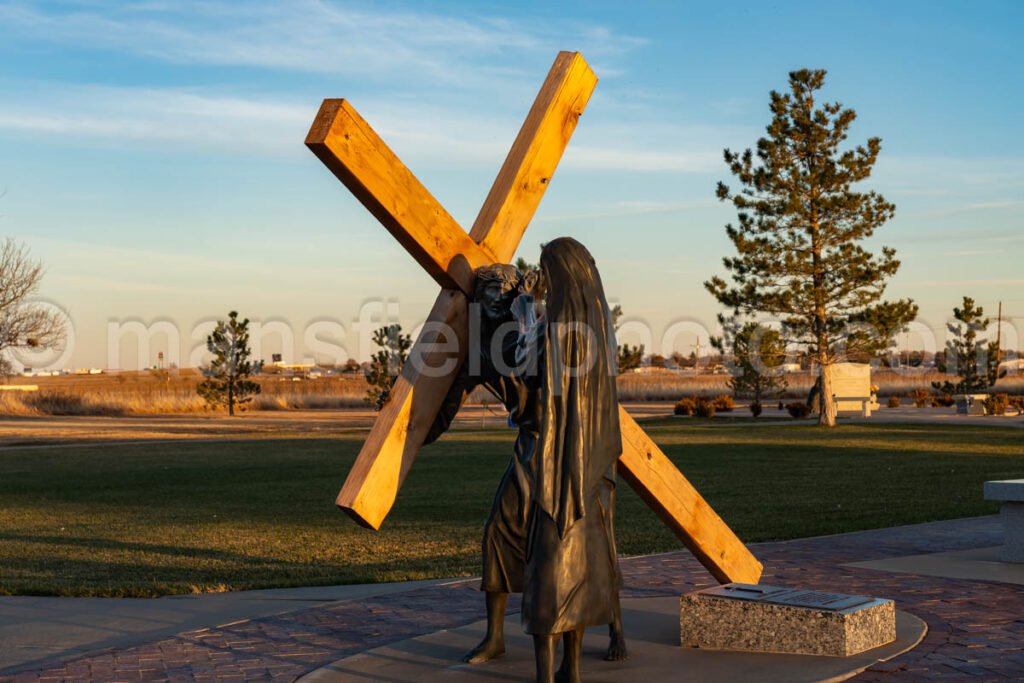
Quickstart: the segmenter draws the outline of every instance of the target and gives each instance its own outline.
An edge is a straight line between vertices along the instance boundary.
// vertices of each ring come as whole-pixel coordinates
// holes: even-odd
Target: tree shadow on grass
[[[140,553],[189,557],[227,561],[243,561],[247,562],[276,561],[269,558],[262,558],[250,554],[218,549],[138,542],[128,542],[105,538],[62,537],[32,534],[22,534],[6,532],[0,532],[0,542],[6,541],[32,543],[55,546],[69,546],[90,549],[98,549],[120,551],[136,554]]]
[[[4,578],[0,580],[0,594],[47,595],[71,595],[105,597],[148,597],[199,592],[217,592],[288,587],[336,585],[446,577],[465,575],[467,566],[476,569],[478,558],[475,552],[430,555],[344,564],[255,555],[226,550],[88,538],[75,539],[23,534],[0,534],[0,541],[31,543],[116,553],[115,557],[87,559],[60,555],[58,550],[48,555],[3,557]],[[169,558],[180,558],[182,563],[171,562]]]

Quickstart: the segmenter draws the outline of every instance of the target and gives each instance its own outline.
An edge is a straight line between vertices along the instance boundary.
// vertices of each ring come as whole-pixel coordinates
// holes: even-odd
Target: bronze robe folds
[[[542,252],[540,265],[548,284],[546,326],[540,351],[538,380],[540,430],[527,539],[522,618],[525,631],[535,635],[557,634],[612,621],[614,601],[621,583],[613,532],[614,466],[621,452],[615,372],[616,349],[610,313],[593,259],[584,247],[569,237],[551,241]]]
[[[505,593],[522,592],[525,569],[527,526],[531,502],[530,494],[534,473],[535,452],[540,432],[537,417],[537,377],[502,374],[491,357],[489,337],[485,335],[481,345],[478,374],[470,375],[470,361],[464,363],[424,443],[431,443],[447,430],[464,400],[475,387],[483,385],[502,402],[519,429],[512,456],[500,481],[490,513],[485,524],[482,546],[483,571],[481,591]],[[501,346],[506,368],[514,367],[518,338],[514,332],[505,336]]]

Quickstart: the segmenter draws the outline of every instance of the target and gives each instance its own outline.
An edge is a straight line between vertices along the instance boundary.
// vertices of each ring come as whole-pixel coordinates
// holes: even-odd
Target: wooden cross
[[[466,233],[375,133],[345,99],[325,99],[305,143],[442,287],[426,323],[372,428],[335,503],[360,524],[377,530],[393,505],[398,492],[465,357],[468,346],[468,304],[474,288],[474,270],[481,265],[510,262],[598,80],[579,53],[559,53],[470,231]],[[757,583],[763,567],[629,414],[619,406],[623,445],[617,470],[719,582]]]

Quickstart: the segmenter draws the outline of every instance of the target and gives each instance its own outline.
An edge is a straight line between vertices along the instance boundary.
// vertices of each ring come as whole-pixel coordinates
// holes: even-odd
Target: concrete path
[[[400,583],[282,589],[213,594],[171,596],[157,599],[75,598],[12,596],[0,596],[0,673],[43,665],[46,661],[71,659],[90,652],[112,648],[123,648],[189,631],[210,627],[223,627],[238,622],[331,603],[335,604],[448,583],[450,579]]]
[[[898,608],[928,623],[928,633],[918,647],[889,661],[873,664],[854,679],[858,681],[974,680],[983,681],[1024,680],[1024,585],[997,577],[964,573],[964,566],[979,557],[966,551],[989,549],[1002,543],[998,517],[983,517],[776,543],[753,544],[753,551],[765,565],[764,582],[809,589],[894,598]],[[188,630],[133,645],[105,645],[110,649],[43,666],[27,664],[0,676],[0,683],[34,683],[38,681],[291,681],[339,660],[445,630],[464,628],[483,619],[483,601],[472,580],[400,586],[389,593],[350,594],[344,601],[304,605],[302,593],[290,606],[266,606],[277,613],[224,624],[232,615],[218,612],[205,629]],[[624,600],[677,597],[681,593],[715,584],[713,579],[686,551],[623,559]],[[42,637],[57,644],[76,629],[73,603],[51,602],[49,616],[38,610],[33,617]],[[187,599],[151,601],[151,618],[160,621],[159,627],[173,630],[173,618],[161,609],[180,610]],[[942,570],[943,556],[951,554],[954,572]],[[7,623],[13,634],[33,621]],[[330,597],[321,588],[304,597]],[[519,608],[516,600],[510,601],[511,616]],[[439,679],[423,676],[417,683]],[[864,566],[881,560],[886,565]]]
[[[851,563],[847,566],[901,573],[908,573],[939,577],[1008,583],[1024,587],[1024,563],[1011,563],[1000,561],[1002,546],[979,548],[949,552],[942,552]]]

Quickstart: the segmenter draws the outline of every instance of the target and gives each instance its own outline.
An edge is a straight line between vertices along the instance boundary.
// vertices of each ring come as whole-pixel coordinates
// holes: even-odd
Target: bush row
[[[731,412],[736,407],[731,395],[721,395],[710,399],[701,397],[684,397],[678,400],[674,407],[674,414],[686,416],[711,417],[717,412]]]
[[[997,393],[988,396],[984,403],[987,413],[991,415],[1004,415],[1009,408],[1013,407],[1019,412],[1024,412],[1024,396],[1011,396],[1005,393]],[[933,394],[924,389],[919,388],[905,394],[912,401],[914,406],[919,408],[928,407],[952,407],[955,402],[952,396],[948,394]],[[887,401],[888,408],[896,408],[901,406],[901,394],[893,394]]]
[[[717,412],[732,412],[735,408],[735,404],[731,395],[721,395],[715,398],[691,397],[683,397],[676,402],[673,412],[677,416],[711,417]],[[785,408],[791,416],[797,419],[806,418],[811,412],[811,407],[803,402],[795,402],[784,404],[780,401],[778,405],[780,409]],[[754,417],[758,417],[763,411],[763,405],[759,403],[750,403],[749,408]]]

